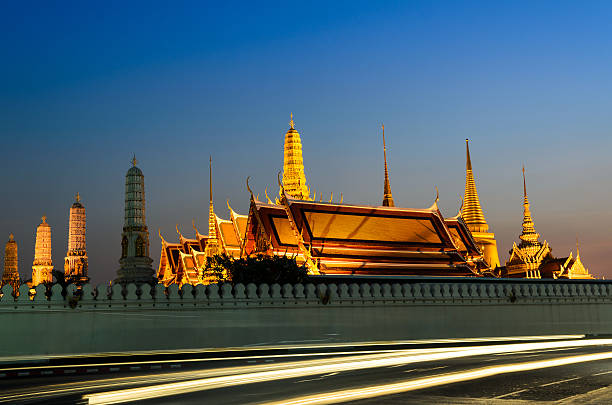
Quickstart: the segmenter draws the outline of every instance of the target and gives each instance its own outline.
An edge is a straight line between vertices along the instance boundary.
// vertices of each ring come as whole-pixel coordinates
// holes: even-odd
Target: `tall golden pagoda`
[[[382,205],[389,207],[395,207],[392,195],[391,190],[389,179],[388,167],[387,166],[386,145],[384,131],[384,124],[382,124],[383,149],[384,161],[384,181],[383,200]]]
[[[479,200],[472,168],[469,147],[469,140],[466,138],[466,177],[464,201],[461,211],[461,216],[471,232],[474,239],[483,253],[484,259],[491,269],[501,266],[500,264],[494,232],[488,232],[489,228],[484,216]]]
[[[301,200],[311,200],[309,187],[307,186],[302,155],[302,146],[300,136],[294,126],[293,116],[291,112],[290,127],[285,136],[284,151],[283,178],[283,183],[285,191],[293,198]],[[281,195],[280,190],[278,195]]]
[[[51,283],[53,278],[52,270],[53,271],[51,244],[51,226],[46,222],[47,216],[42,216],[42,223],[37,228],[35,246],[35,254],[32,269],[32,281],[31,286],[34,287],[43,283]]]

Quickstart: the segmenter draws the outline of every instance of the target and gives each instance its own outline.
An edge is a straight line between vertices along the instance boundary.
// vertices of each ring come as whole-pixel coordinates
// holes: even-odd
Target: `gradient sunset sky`
[[[282,167],[284,138],[291,111],[301,136],[308,184],[326,197],[343,193],[346,203],[381,204],[383,181],[380,122],[385,123],[391,184],[396,206],[420,208],[430,206],[439,187],[441,211],[448,216],[456,215],[465,182],[465,139],[469,137],[478,193],[490,228],[496,234],[502,263],[522,230],[522,164],[526,165],[528,193],[536,229],[551,245],[555,256],[568,256],[579,236],[581,257],[594,276],[612,278],[612,191],[612,2],[525,1],[279,2],[124,2],[42,1],[38,2],[4,2],[0,16],[0,173],[0,241],[3,245],[12,231],[19,245],[21,277],[30,279],[36,228],[45,213],[53,232],[53,264],[61,270],[67,246],[68,211],[78,190],[87,210],[89,273],[94,283],[108,283],[119,266],[125,175],[134,152],[145,175],[151,254],[157,269],[160,247],[158,227],[168,241],[176,240],[176,223],[187,237],[193,234],[191,220],[206,234],[208,210],[208,157],[213,156],[214,201],[218,215],[227,218],[226,198],[236,211],[247,214],[249,201],[244,179],[250,175],[256,192],[277,195],[276,174]]]

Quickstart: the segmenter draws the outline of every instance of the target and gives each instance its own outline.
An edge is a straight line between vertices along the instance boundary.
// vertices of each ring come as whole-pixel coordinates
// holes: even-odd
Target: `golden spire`
[[[14,241],[14,236],[11,232],[9,235],[9,241]]]
[[[387,164],[386,149],[386,145],[384,131],[384,124],[380,124],[382,125],[383,149],[384,159],[384,192],[382,206],[394,207],[394,203],[391,191]]]
[[[46,223],[47,217],[46,215],[43,215],[41,219],[42,221],[42,223]]]
[[[75,198],[75,200],[78,204],[80,201],[80,196],[79,192],[77,192]]]
[[[212,175],[212,156],[210,156],[209,161],[209,180],[210,190],[209,211],[209,233],[208,231],[209,238],[216,239],[216,217],[214,213],[213,198]]]
[[[133,156],[133,160],[132,158],[131,162],[135,168],[135,166],[136,166],[138,162],[137,162],[135,154]]]
[[[524,208],[524,217],[522,227],[523,227],[522,234],[518,237],[522,240],[521,244],[537,244],[538,242],[539,234],[536,233],[533,221],[531,215],[530,210],[530,206],[527,195],[526,188],[525,168],[523,164],[522,173],[523,171],[524,193],[524,200],[523,204]]]
[[[463,219],[471,232],[488,232],[488,225],[486,221],[479,201],[473,173],[469,149],[469,140],[466,138],[466,179],[463,206],[461,212],[462,219]]]
[[[285,136],[284,151],[283,178],[284,188],[288,195],[296,199],[305,200],[310,200],[310,191],[306,183],[302,153],[302,146],[300,136],[295,127],[292,114],[291,112],[290,127]]]

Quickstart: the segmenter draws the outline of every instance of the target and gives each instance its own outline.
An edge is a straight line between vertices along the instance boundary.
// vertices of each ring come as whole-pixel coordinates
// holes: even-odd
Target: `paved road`
[[[328,403],[339,402],[341,397],[347,404],[467,404],[564,403],[612,403],[612,350],[612,340],[596,341],[586,339],[579,341],[564,341],[461,347],[405,349],[359,353],[264,357],[234,359],[181,364],[181,371],[153,370],[116,375],[105,374],[11,379],[0,382],[0,399],[13,403],[19,400],[47,403],[52,399],[58,403],[83,403],[83,395],[95,394],[84,401],[99,401],[136,400],[131,403],[174,404],[195,404]],[[64,389],[54,397],[40,397]]]

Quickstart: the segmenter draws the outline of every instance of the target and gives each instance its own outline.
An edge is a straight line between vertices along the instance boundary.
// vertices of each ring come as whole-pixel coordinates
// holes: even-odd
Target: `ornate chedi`
[[[543,243],[539,242],[539,236],[535,229],[530,210],[530,206],[526,191],[525,170],[523,166],[524,199],[523,203],[524,215],[522,227],[522,232],[519,237],[522,241],[517,245],[515,242],[510,252],[510,257],[506,263],[505,269],[502,274],[506,277],[537,278],[541,278],[540,267],[544,262],[554,259],[549,245],[545,240]]]
[[[53,278],[52,252],[51,247],[51,227],[46,221],[46,216],[42,216],[42,223],[37,228],[36,234],[35,251],[34,259],[32,269],[32,287],[45,283],[51,283]]]
[[[524,213],[522,234],[518,237],[522,240],[518,245],[514,243],[510,253],[510,257],[502,271],[502,276],[507,277],[542,278],[565,279],[594,279],[581,261],[579,249],[575,258],[572,253],[567,257],[555,258],[552,254],[552,249],[546,241],[539,242],[539,235],[536,231],[530,210],[530,206],[526,191],[525,170],[523,166],[524,199],[523,203]]]
[[[468,138],[466,141],[466,177],[464,201],[461,211],[461,216],[483,254],[485,261],[491,269],[498,268],[500,264],[495,236],[494,233],[488,232],[489,228],[484,216],[480,203],[475,183],[470,155]]]
[[[7,242],[5,246],[4,265],[4,269],[2,277],[2,284],[3,286],[8,284],[13,286],[13,288],[18,288],[20,283],[20,276],[18,270],[18,247],[13,234],[10,234]]]
[[[65,278],[67,282],[72,283],[83,284],[89,282],[88,271],[88,260],[86,248],[86,211],[80,200],[80,196],[78,192],[75,197],[75,201],[70,209],[69,222],[68,248],[64,263],[64,268]]]
[[[383,148],[384,164],[384,180],[383,199],[382,204],[383,206],[394,207],[394,203],[391,191],[388,169],[387,165],[386,146],[384,130],[384,123],[382,126]]]
[[[301,200],[312,200],[310,197],[310,190],[306,182],[302,153],[302,145],[299,133],[295,128],[292,114],[291,112],[290,127],[285,136],[284,151],[283,176],[283,184],[286,192],[293,198]]]
[[[154,271],[151,266],[152,260],[149,256],[149,235],[146,223],[144,177],[142,171],[136,166],[137,162],[134,155],[131,167],[126,174],[124,224],[122,234],[120,268],[117,272],[116,283],[155,283]]]

